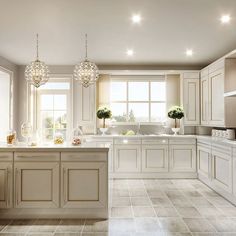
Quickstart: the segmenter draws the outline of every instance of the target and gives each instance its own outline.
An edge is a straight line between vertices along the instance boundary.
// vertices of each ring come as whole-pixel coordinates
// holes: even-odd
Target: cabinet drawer
[[[141,144],[141,139],[135,139],[127,138],[124,138],[120,139],[116,139],[114,140],[114,144],[120,144],[118,145],[122,144],[126,145],[127,143],[128,145],[132,144],[136,145]]]
[[[14,157],[15,161],[59,161],[60,159],[60,153],[58,152],[16,152]]]
[[[108,153],[102,152],[98,153],[100,152],[62,152],[61,155],[61,161],[88,161],[86,162],[93,161],[98,161],[96,162],[103,161],[107,161]]]
[[[5,161],[13,161],[13,152],[0,152],[0,162]]]
[[[180,139],[182,138],[173,138],[175,139],[170,139],[169,142],[169,144],[182,144],[180,145],[189,144],[196,144],[196,139],[192,138],[187,139],[185,138]]]
[[[142,144],[147,145],[145,144],[150,145],[148,144],[152,145],[159,144],[163,144],[164,146],[164,144],[168,145],[168,139],[143,139],[142,142]]]

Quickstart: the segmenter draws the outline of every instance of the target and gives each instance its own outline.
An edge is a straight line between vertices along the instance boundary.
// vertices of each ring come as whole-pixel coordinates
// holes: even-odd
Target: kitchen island
[[[2,145],[0,148],[0,218],[83,218],[108,218],[108,161],[109,145],[94,142],[90,142],[77,146],[65,145],[61,146],[57,145],[32,147],[24,146],[6,146]]]

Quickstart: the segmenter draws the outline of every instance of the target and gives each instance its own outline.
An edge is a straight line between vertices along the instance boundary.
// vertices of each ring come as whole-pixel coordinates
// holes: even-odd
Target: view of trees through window
[[[68,124],[67,126],[68,118],[68,112],[69,92],[70,84],[68,83],[52,82],[54,83],[49,82],[43,86],[41,86],[37,93],[38,99],[37,98],[38,104],[37,103],[38,113],[38,127],[41,132],[42,140],[46,142],[48,141],[52,141],[56,133],[62,133],[65,140],[67,136],[67,132]]]
[[[111,82],[111,92],[110,90],[111,98],[111,107],[113,116],[112,118],[117,122],[161,122],[165,121],[166,117],[166,84],[164,80],[154,81],[117,81],[115,80]]]

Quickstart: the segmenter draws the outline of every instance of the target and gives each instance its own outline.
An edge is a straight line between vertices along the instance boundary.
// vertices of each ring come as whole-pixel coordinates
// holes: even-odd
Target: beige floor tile
[[[129,197],[122,197],[118,198],[117,197],[113,198],[111,203],[112,207],[118,207],[131,206],[131,202]]]
[[[154,209],[158,217],[177,217],[179,216],[175,208],[173,207],[166,207],[160,206],[158,207],[154,207]]]
[[[115,197],[129,197],[129,190],[127,189],[113,189],[112,192],[112,196]]]
[[[215,227],[218,232],[236,232],[236,220],[224,217],[218,217],[214,218],[211,218],[207,220]]]
[[[174,217],[170,217],[162,218],[163,217],[159,218],[158,219],[160,223],[161,231],[172,232],[179,232],[183,233],[185,232],[189,232],[189,231],[185,224],[181,218]]]
[[[183,196],[178,196],[176,197],[169,197],[169,198],[173,205],[177,206],[178,207],[192,207],[193,205],[189,200],[189,199]]]
[[[130,196],[133,197],[147,197],[147,193],[145,189],[146,188],[133,188],[135,189],[130,189]]]
[[[151,197],[150,199],[153,206],[172,206],[172,204],[170,200],[166,197]]]
[[[216,232],[215,228],[205,219],[203,218],[185,218],[183,219],[184,221],[187,225],[191,232]]]
[[[133,206],[132,209],[133,209],[134,217],[156,217],[156,214],[153,208],[154,207],[145,207]]]
[[[160,227],[158,222],[157,219],[158,218],[135,218],[135,224],[136,232],[142,233],[143,232],[155,232],[160,231]]]
[[[132,206],[151,206],[151,202],[150,202],[149,198],[145,197],[131,197],[131,202]]]
[[[197,218],[201,217],[201,215],[195,207],[176,207],[177,210],[181,217],[190,218]]]
[[[85,221],[86,220],[78,219],[79,220],[73,219],[64,219],[60,221],[60,223],[56,229],[56,233],[62,233],[60,232],[67,233],[78,233],[82,231]]]
[[[209,197],[207,198],[209,202],[211,202],[214,206],[219,207],[232,207],[233,205],[228,201],[222,197],[221,196],[218,196],[214,197]]]
[[[194,190],[185,190],[181,192],[184,194],[182,195],[185,195],[187,197],[202,197],[202,196],[198,191]]]
[[[233,207],[218,207],[219,211],[221,211],[222,212],[224,216],[232,217],[236,217],[236,207],[235,207],[231,206]]]
[[[11,220],[7,220],[1,219],[0,222],[0,231],[5,227],[11,223],[13,221]]]
[[[124,218],[120,219],[116,218],[116,219],[114,218],[109,220],[109,235],[113,233],[113,234],[117,233],[121,234],[122,233],[128,233],[135,232],[135,228],[134,219],[128,218]]]
[[[108,232],[109,230],[109,221],[107,220],[98,220],[100,219],[96,220],[96,219],[94,220],[85,220],[85,224],[82,232],[84,233],[85,232]]]
[[[1,232],[8,233],[27,233],[30,229],[35,221],[36,220],[13,220],[11,223],[4,228],[3,228]]]
[[[165,193],[164,192],[159,189],[161,188],[157,189],[153,189],[149,188],[148,187],[147,192],[150,198],[151,197],[166,197]]]
[[[206,198],[202,197],[190,197],[188,198],[191,203],[195,206],[206,206],[208,207],[212,206],[212,203],[207,200]]]
[[[49,233],[53,233],[56,231],[58,224],[59,226],[60,220],[58,219],[47,219],[49,220],[45,219],[47,220],[41,219],[37,219],[39,220],[36,220],[30,229],[30,232],[38,232]]]
[[[111,217],[126,218],[131,218],[133,217],[132,208],[130,207],[112,207],[111,210]]]
[[[224,214],[219,210],[217,208],[213,206],[209,207],[200,206],[200,207],[197,206],[196,208],[200,214],[204,217],[211,217],[224,216]]]

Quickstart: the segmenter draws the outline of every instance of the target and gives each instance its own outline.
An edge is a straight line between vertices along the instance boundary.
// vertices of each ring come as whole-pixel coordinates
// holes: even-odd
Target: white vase
[[[105,135],[106,131],[107,133],[108,128],[100,128],[100,130],[102,133],[102,135]]]
[[[174,133],[174,135],[178,135],[178,133],[180,130],[180,128],[172,128],[172,130]]]

